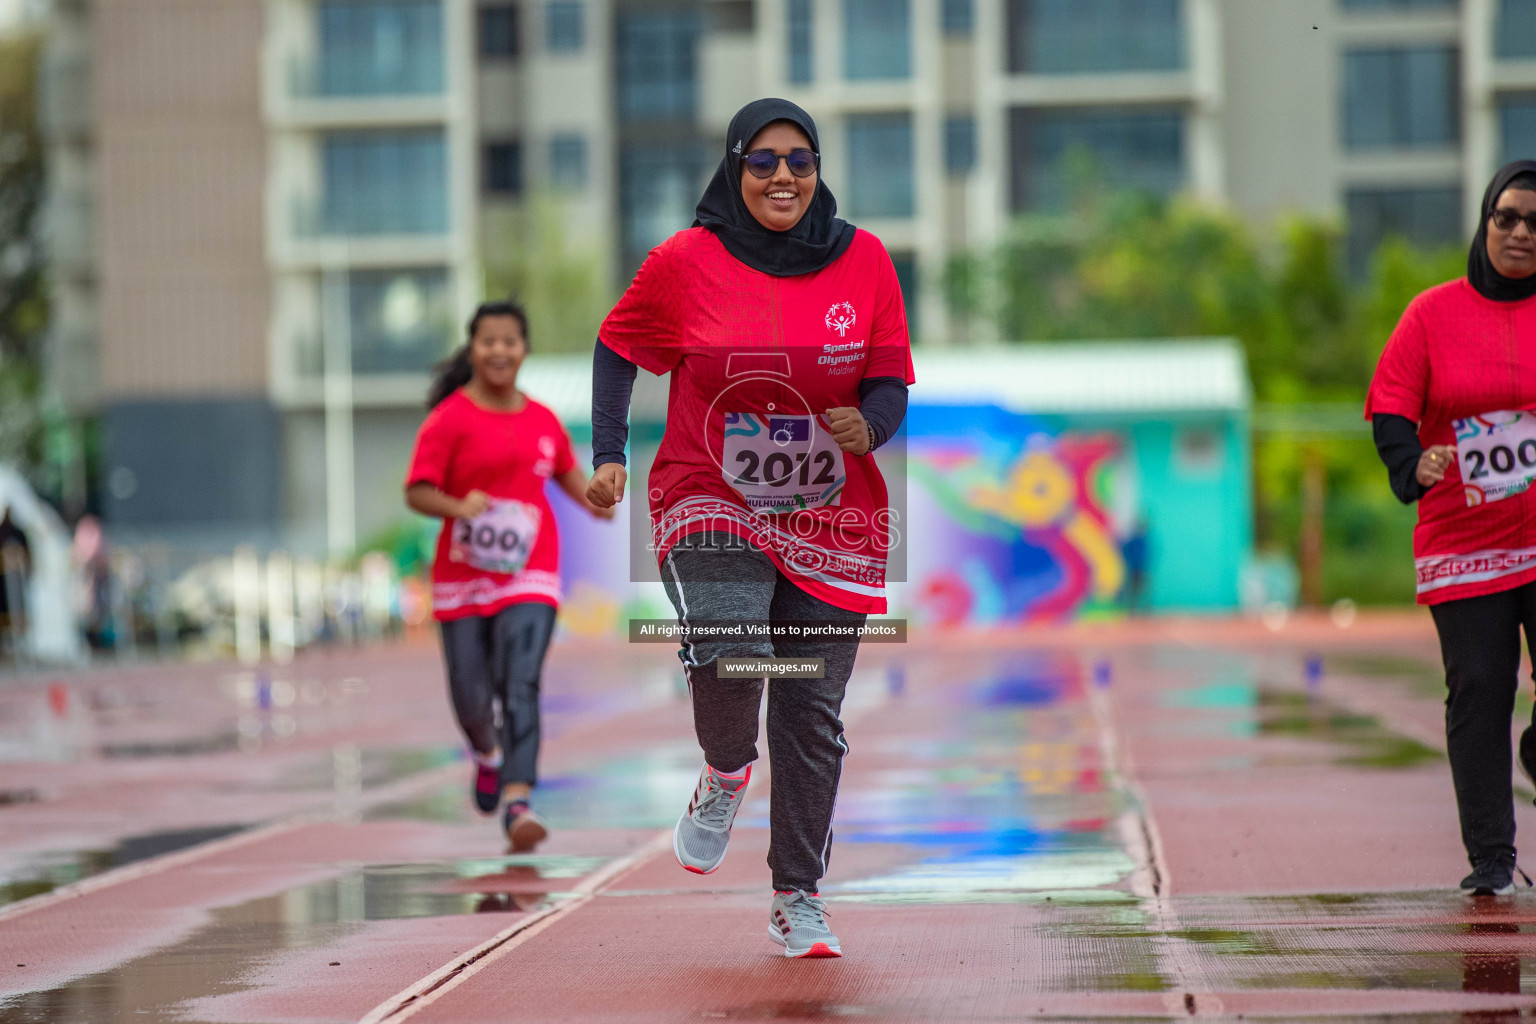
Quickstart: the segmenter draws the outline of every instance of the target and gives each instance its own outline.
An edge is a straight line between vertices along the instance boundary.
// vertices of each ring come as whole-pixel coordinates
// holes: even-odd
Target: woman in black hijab
[[[857,229],[836,216],[836,200],[819,174],[819,138],[813,121],[795,104],[779,99],[763,99],[744,107],[733,119],[727,133],[728,148],[697,206],[694,227],[704,226],[714,233],[732,256],[751,267],[776,276],[792,276],[821,270],[842,255],[853,241]],[[811,151],[818,156],[815,188],[804,212],[784,230],[765,224],[749,209],[743,193],[743,166],[753,138],[777,121],[799,130]]]
[[[791,957],[841,956],[817,890],[831,854],[831,822],[846,744],[839,715],[866,614],[885,612],[884,575],[891,528],[887,488],[871,453],[900,427],[912,374],[904,307],[894,267],[879,240],[836,217],[836,201],[820,175],[820,140],[810,115],[786,100],[766,99],[747,105],[730,122],[724,155],[697,208],[695,225],[655,248],[601,329],[594,357],[593,438],[595,476],[587,494],[603,509],[623,499],[630,390],[638,366],[671,376],[666,432],[646,483],[654,544],[668,595],[677,610],[697,735],[706,760],[692,800],[674,830],[674,852],[684,869],[705,875],[719,868],[756,759],[757,717],[773,659],[820,663],[810,675],[774,676],[768,691],[767,730],[774,771],[770,813],[773,886],[768,935]],[[721,659],[748,659],[755,677],[734,677],[719,670]]]
[[[1536,160],[1512,162],[1497,173],[1486,190],[1465,277],[1427,290],[1409,305],[1381,356],[1365,407],[1394,492],[1404,503],[1420,503],[1414,546],[1419,603],[1430,606],[1439,636],[1447,681],[1447,740],[1464,843],[1472,869],[1460,887],[1474,896],[1510,893],[1517,868],[1511,776],[1510,722],[1518,680],[1521,628],[1529,645],[1536,637],[1536,432]],[[1521,735],[1518,761],[1528,777],[1536,767],[1535,724]]]

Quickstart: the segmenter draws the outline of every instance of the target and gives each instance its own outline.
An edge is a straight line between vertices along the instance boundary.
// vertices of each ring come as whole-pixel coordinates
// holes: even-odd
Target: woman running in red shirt
[[[629,397],[637,366],[671,375],[667,428],[645,490],[664,583],[686,633],[681,658],[689,681],[697,736],[707,759],[691,803],[674,830],[674,852],[684,868],[705,875],[719,867],[756,757],[757,721],[766,679],[721,678],[720,658],[823,659],[824,674],[815,678],[774,678],[768,688],[767,730],[772,763],[770,864],[774,881],[768,934],[791,957],[842,955],[816,889],[830,858],[834,806],[846,744],[839,715],[865,616],[885,611],[884,579],[891,524],[885,483],[871,453],[900,427],[913,374],[902,295],[891,260],[879,240],[835,217],[836,201],[821,179],[816,127],[804,110],[784,100],[759,100],[740,110],[729,127],[725,155],[698,206],[696,224],[654,249],[601,329],[594,359],[594,478],[587,494],[601,508],[622,500]],[[710,623],[792,626],[817,630],[817,640],[711,634]]]
[[[517,373],[529,350],[526,314],[516,303],[500,302],[480,305],[469,325],[470,342],[440,367],[429,394],[431,411],[419,431],[406,488],[407,505],[419,513],[443,519],[432,572],[434,617],[440,622],[452,703],[475,760],[474,799],[480,812],[491,815],[505,799],[503,825],[514,852],[530,849],[548,833],[530,807],[540,740],[539,695],[541,670],[560,597],[558,533],[544,484],[552,478],[572,498],[600,518],[613,518],[613,510],[595,508],[585,500],[586,476],[576,465],[569,438],[553,411],[517,390]],[[495,725],[500,705],[500,736]]]
[[[1511,767],[1510,724],[1518,682],[1521,628],[1536,648],[1536,434],[1536,161],[1517,161],[1498,171],[1485,194],[1465,277],[1427,290],[1410,303],[1381,356],[1365,407],[1397,497],[1420,505],[1414,540],[1418,602],[1429,605],[1438,631],[1447,680],[1447,740],[1464,844],[1473,870],[1460,887],[1476,896],[1511,892],[1516,864]],[[1528,776],[1536,766],[1535,724],[1521,735],[1519,761]]]

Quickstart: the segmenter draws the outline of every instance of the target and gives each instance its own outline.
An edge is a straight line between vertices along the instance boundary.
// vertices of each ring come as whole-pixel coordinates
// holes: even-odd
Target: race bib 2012
[[[722,470],[725,481],[741,495],[753,512],[776,513],[835,506],[846,482],[844,454],[833,439],[824,416],[745,413],[725,413]]]

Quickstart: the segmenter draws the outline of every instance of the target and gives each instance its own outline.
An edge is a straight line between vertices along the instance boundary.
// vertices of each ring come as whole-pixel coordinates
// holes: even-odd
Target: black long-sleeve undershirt
[[[592,402],[592,425],[593,469],[608,463],[627,464],[624,453],[629,431],[629,415],[633,386],[637,373],[637,365],[616,353],[599,339],[594,350]]]
[[[1388,470],[1390,485],[1395,496],[1404,504],[1411,504],[1421,498],[1429,489],[1419,482],[1416,475],[1418,464],[1424,449],[1419,439],[1416,425],[1408,418],[1395,414],[1377,413],[1372,416],[1373,436],[1379,456]]]
[[[616,353],[599,339],[594,347],[592,404],[593,468],[609,463],[626,464],[624,450],[628,437],[628,418],[637,365]],[[872,377],[861,380],[858,387],[861,413],[874,430],[876,448],[888,441],[900,426],[906,413],[908,398],[907,384],[898,377]]]

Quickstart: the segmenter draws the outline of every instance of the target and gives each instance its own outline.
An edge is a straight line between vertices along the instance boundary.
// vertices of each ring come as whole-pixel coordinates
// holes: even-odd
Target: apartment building
[[[55,315],[49,385],[69,410],[101,422],[105,513],[127,535],[258,539],[308,549],[340,550],[397,518],[399,473],[420,415],[426,368],[451,347],[491,268],[527,252],[531,211],[552,211],[565,243],[591,257],[615,294],[652,246],[689,222],[733,111],[757,95],[785,95],[808,108],[821,124],[825,174],[848,216],[884,239],[908,294],[915,334],[928,345],[957,341],[936,286],[949,254],[996,240],[1016,213],[1061,209],[1082,181],[1204,196],[1262,221],[1290,209],[1348,219],[1350,260],[1358,270],[1389,233],[1428,243],[1466,237],[1484,181],[1503,159],[1536,153],[1536,0],[283,0],[54,0],[43,102],[51,149]]]

